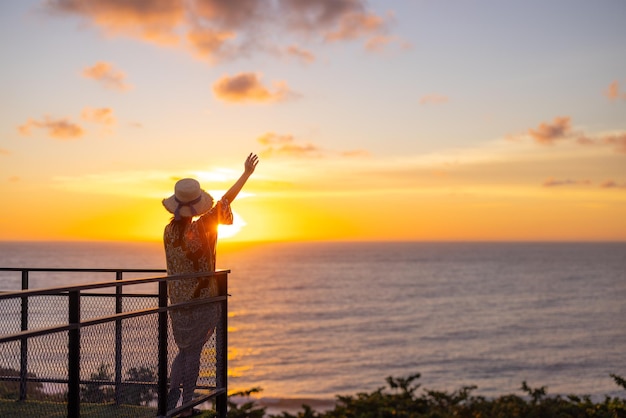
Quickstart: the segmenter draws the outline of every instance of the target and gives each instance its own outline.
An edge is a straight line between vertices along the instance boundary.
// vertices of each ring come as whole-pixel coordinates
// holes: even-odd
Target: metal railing
[[[170,417],[214,398],[217,416],[226,417],[227,397],[227,279],[229,270],[172,276],[137,278],[124,278],[125,273],[163,273],[165,270],[117,269],[80,269],[0,268],[0,272],[21,272],[22,291],[0,293],[0,385],[0,397],[14,396],[18,401],[38,400],[33,416],[44,416],[41,405],[66,405],[68,417],[80,417],[81,408],[99,403],[122,407],[129,404],[142,406],[146,416],[157,416]],[[176,350],[167,314],[176,309],[193,309],[205,304],[220,304],[221,315],[212,338],[205,346],[201,358],[201,371],[197,386],[198,396],[182,406],[167,405],[168,371]],[[219,290],[218,296],[174,304],[168,304],[167,281],[192,279],[206,276],[215,276]],[[115,273],[116,280],[29,290],[30,272],[53,273]],[[113,373],[109,374],[107,359],[114,365]],[[19,386],[13,395],[10,384]],[[124,381],[124,367],[128,375]]]

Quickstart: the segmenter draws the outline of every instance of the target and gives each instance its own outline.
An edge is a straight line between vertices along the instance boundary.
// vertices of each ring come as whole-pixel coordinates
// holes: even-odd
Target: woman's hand
[[[250,153],[246,160],[244,165],[245,169],[245,174],[249,176],[253,173],[259,160],[257,155],[252,153]]]

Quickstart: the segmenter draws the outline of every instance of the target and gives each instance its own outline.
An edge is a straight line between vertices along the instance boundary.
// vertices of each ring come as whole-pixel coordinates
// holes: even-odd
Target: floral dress
[[[206,271],[211,272],[215,271],[217,228],[219,224],[232,224],[233,217],[229,202],[223,198],[208,212],[195,221],[188,223],[172,221],[164,228],[164,242],[168,275],[173,275]],[[219,305],[213,304],[206,304],[180,308],[170,311],[170,316],[175,340],[179,348],[183,349],[192,347],[205,342],[217,324],[220,312]],[[191,279],[172,280],[168,281],[168,294],[171,304],[181,303],[192,299],[212,297],[218,295],[218,286],[215,277],[204,277]]]

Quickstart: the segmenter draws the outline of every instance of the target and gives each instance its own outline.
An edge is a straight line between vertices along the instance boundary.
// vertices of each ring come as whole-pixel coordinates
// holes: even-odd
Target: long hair
[[[186,217],[182,216],[178,220],[172,217],[170,221],[170,226],[175,235],[175,240],[180,242],[183,238],[183,234],[184,234],[187,228],[191,223],[193,219],[192,217]]]

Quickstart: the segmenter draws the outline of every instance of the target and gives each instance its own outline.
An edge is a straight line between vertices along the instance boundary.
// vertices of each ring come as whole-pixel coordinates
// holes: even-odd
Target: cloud
[[[329,42],[363,40],[366,48],[375,49],[383,47],[396,39],[388,35],[390,25],[393,19],[391,14],[380,16],[369,9],[366,0],[278,0],[270,1],[248,0],[139,0],[133,1],[111,0],[47,0],[44,4],[44,10],[51,14],[69,14],[79,16],[108,34],[128,36],[163,45],[181,46],[185,40],[198,56],[214,61],[235,58],[247,53],[286,48],[279,43],[293,36],[308,42],[322,41]]]
[[[626,132],[621,132],[617,133],[590,135],[580,130],[573,130],[571,123],[571,118],[566,116],[554,118],[553,123],[541,123],[537,128],[528,130],[528,135],[537,143],[543,145],[554,145],[557,141],[572,144],[577,144],[583,146],[601,146],[610,147],[617,153],[626,154]],[[523,136],[517,135],[513,135],[506,138],[512,141],[520,141],[526,138]]]
[[[283,145],[276,147],[271,146],[266,148],[260,152],[261,156],[265,158],[269,158],[277,156],[306,157],[319,156],[319,149],[317,146],[310,144],[283,144]]]
[[[616,152],[626,154],[626,132],[621,134],[611,135],[607,135],[601,138],[600,137],[600,142],[606,145],[612,146]]]
[[[593,145],[597,145],[597,140],[593,138],[591,138],[583,134],[576,139],[576,142],[581,145],[589,145],[589,146]]]
[[[23,124],[17,127],[19,133],[24,136],[31,136],[33,129],[44,129],[49,137],[62,140],[78,139],[85,134],[85,130],[78,124],[72,122],[67,118],[54,119],[49,116],[46,116],[40,120],[30,118]],[[99,124],[108,127],[114,126],[117,122],[115,117],[111,108],[95,108],[85,107],[80,116],[82,120]]]
[[[604,92],[604,94],[609,100],[614,101],[620,99],[626,100],[626,93],[621,93],[619,83],[616,79],[615,81],[611,82],[607,88]]]
[[[268,132],[257,138],[257,142],[265,147],[259,153],[261,157],[266,158],[276,157],[319,158],[339,155],[340,157],[349,158],[356,158],[369,157],[370,153],[365,150],[353,150],[337,152],[323,149],[316,145],[306,142],[298,141],[293,135],[287,134],[282,135],[272,132]]]
[[[221,31],[208,28],[197,27],[191,29],[187,34],[187,39],[197,56],[213,61],[226,56],[228,51],[227,46],[228,41],[236,37],[236,33],[231,31]]]
[[[310,51],[306,50],[294,45],[290,45],[292,46],[287,47],[286,52],[288,56],[294,57],[303,62],[308,64],[315,61],[315,56]]]
[[[48,0],[44,7],[47,11],[57,14],[72,14],[80,16],[102,28],[109,34],[119,34],[138,38],[154,42],[172,44],[178,42],[178,36],[174,29],[183,22],[185,17],[185,3],[181,0],[147,0],[131,1],[109,0]]]
[[[49,137],[64,140],[77,139],[84,135],[84,131],[82,127],[69,121],[68,119],[53,119],[48,116],[41,120],[28,119],[26,123],[18,127],[18,130],[21,135],[28,136],[31,134],[33,128],[43,129],[46,130]]]
[[[535,129],[529,129],[528,133],[537,143],[549,145],[559,140],[566,138],[571,133],[571,122],[570,117],[555,117],[552,123],[542,123]]]
[[[338,18],[338,23],[335,30],[328,32],[324,38],[328,41],[349,40],[356,39],[373,34],[380,37],[381,30],[384,28],[385,22],[382,18],[374,14],[369,14],[359,10],[347,13]]]
[[[365,1],[357,0],[320,0],[316,1],[304,0],[279,0],[277,4],[280,9],[286,12],[282,15],[288,25],[293,31],[306,33],[308,35],[320,34],[326,42],[332,42],[362,39],[368,41],[374,38],[386,35],[391,19],[391,15],[380,16],[368,10]]]
[[[279,135],[272,132],[269,132],[257,138],[258,142],[263,145],[271,145],[280,144],[293,143],[294,139],[293,135]]]
[[[295,138],[291,135],[281,135],[271,132],[269,132],[256,139],[259,143],[265,146],[263,150],[259,153],[261,157],[268,158],[280,156],[301,157],[317,157],[321,156],[321,149],[313,144],[307,143],[300,144],[296,142]]]
[[[88,121],[98,123],[107,126],[112,126],[116,124],[116,119],[111,108],[91,108],[87,107],[82,111],[81,115],[82,119]]]
[[[610,100],[614,100],[618,98],[619,98],[619,85],[618,80],[614,81],[610,84],[605,92],[605,94]]]
[[[261,83],[260,76],[254,73],[241,73],[234,76],[225,76],[214,83],[213,90],[217,98],[224,101],[236,103],[253,102],[263,103],[266,102],[275,102],[282,101],[295,96],[295,93],[291,92],[289,88],[285,82],[280,81],[272,83],[275,90],[271,91]]]
[[[603,188],[611,189],[613,188],[626,189],[626,182],[624,182],[620,184],[613,180],[606,180],[600,184],[600,187]]]
[[[584,135],[577,138],[576,142],[581,145],[588,146],[608,146],[612,147],[615,152],[622,154],[626,154],[626,133],[621,133],[619,134],[609,134],[601,136],[594,138]]]
[[[87,78],[93,79],[99,82],[107,88],[115,90],[124,91],[129,89],[132,87],[125,82],[125,74],[122,72],[116,69],[110,64],[106,62],[97,62],[96,64],[83,70],[83,76]]]
[[[390,44],[397,41],[399,42],[399,39],[396,37],[385,35],[377,35],[368,39],[365,44],[365,48],[370,51],[382,51]],[[403,42],[403,46],[407,46]]]
[[[444,96],[436,94],[430,94],[421,97],[419,103],[422,104],[443,104],[448,102],[449,98],[446,96]]]
[[[3,148],[0,148],[0,155],[2,155],[7,156],[11,154],[12,153],[8,150]]]
[[[569,179],[559,180],[551,178],[550,178],[545,181],[544,180],[543,186],[546,187],[564,186],[575,185],[589,185],[592,183],[588,180],[575,180]]]
[[[229,0],[201,0],[203,1],[190,2],[186,4],[188,10],[193,10],[203,19],[200,23],[208,24],[210,23],[216,26],[234,28],[244,28],[249,25],[254,25],[254,21],[262,21],[270,17],[271,9],[274,5],[268,2],[260,2],[257,0],[239,0],[235,1]]]

